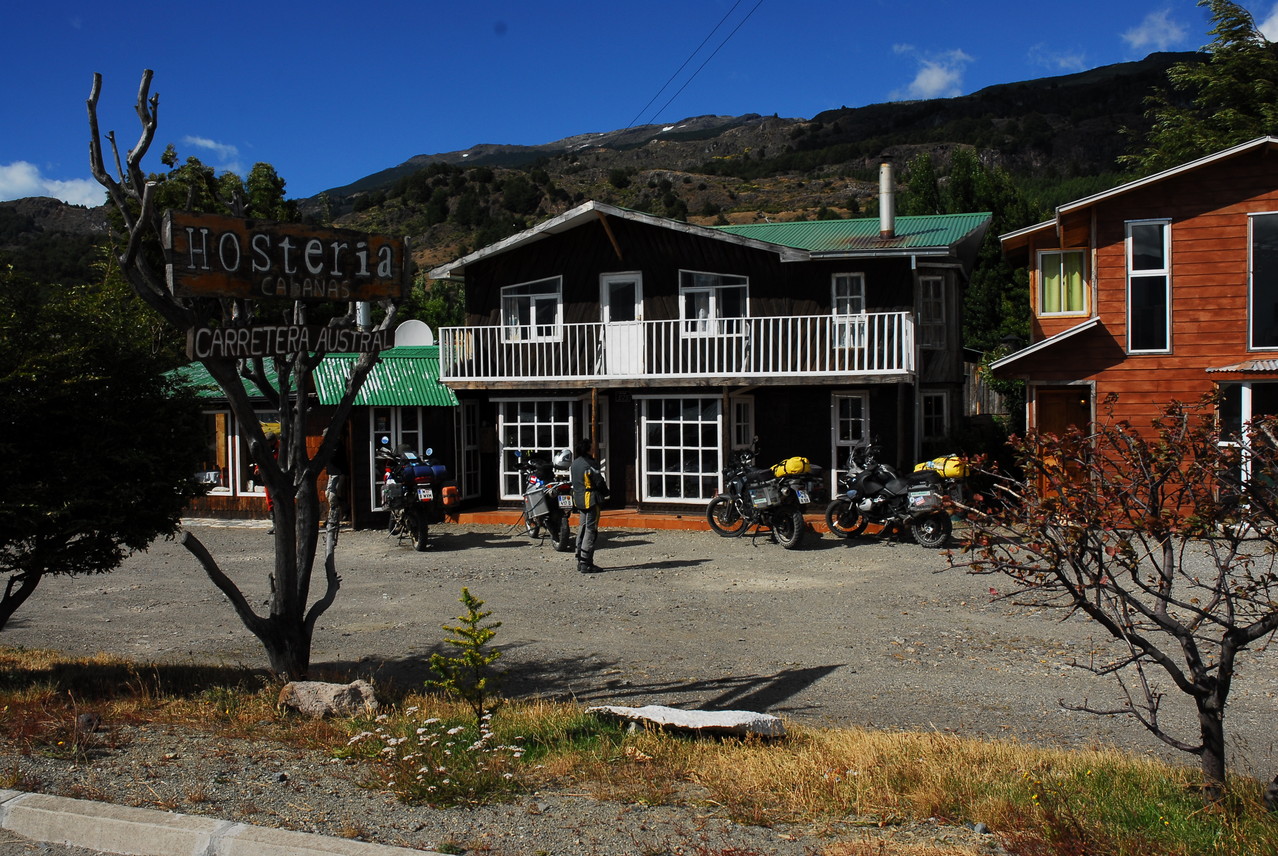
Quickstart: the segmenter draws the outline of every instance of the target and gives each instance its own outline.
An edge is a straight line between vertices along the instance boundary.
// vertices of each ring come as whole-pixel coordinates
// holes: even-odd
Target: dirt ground
[[[579,575],[572,557],[507,526],[444,524],[432,529],[431,549],[421,554],[378,531],[344,531],[336,551],[342,586],[334,606],[320,619],[313,646],[313,677],[359,676],[416,687],[425,677],[425,662],[443,638],[442,623],[455,623],[464,586],[494,611],[507,695],[540,695],[589,703],[764,711],[812,724],[855,725],[1002,737],[1073,747],[1109,744],[1189,765],[1195,758],[1166,748],[1133,721],[1069,712],[1057,700],[1111,707],[1120,701],[1116,684],[1067,665],[1103,655],[1109,643],[1091,625],[1001,598],[1007,582],[948,569],[944,555],[907,542],[861,539],[849,542],[810,532],[806,549],[786,551],[761,536],[725,540],[710,532],[603,529],[596,560],[607,572]],[[105,651],[137,659],[265,666],[265,655],[190,554],[175,542],[159,542],[108,576],[47,580],[0,636],[5,645],[54,648],[80,654]],[[1242,659],[1227,720],[1233,770],[1268,780],[1278,769],[1272,723],[1278,696],[1278,655],[1266,647]],[[218,525],[193,520],[187,525],[256,604],[265,604],[274,544],[261,524]],[[1173,690],[1165,703],[1186,740],[1197,738],[1185,704]]]

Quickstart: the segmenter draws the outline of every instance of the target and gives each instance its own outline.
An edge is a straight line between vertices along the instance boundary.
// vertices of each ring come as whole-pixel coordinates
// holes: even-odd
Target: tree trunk
[[[25,571],[11,576],[0,599],[0,630],[4,629],[12,615],[34,591],[43,577],[43,571]],[[15,583],[17,587],[15,592]]]
[[[1197,708],[1201,740],[1201,768],[1204,779],[1204,797],[1209,801],[1217,801],[1224,796],[1226,785],[1226,745],[1223,721],[1223,706],[1214,695],[1197,701]]]

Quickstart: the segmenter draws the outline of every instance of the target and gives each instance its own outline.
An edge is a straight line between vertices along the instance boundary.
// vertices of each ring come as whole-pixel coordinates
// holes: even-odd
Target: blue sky
[[[960,0],[656,0],[606,3],[578,0],[329,2],[105,3],[47,1],[10,4],[0,34],[0,200],[46,195],[85,205],[104,199],[87,166],[88,132],[85,106],[94,72],[102,72],[101,130],[115,130],[123,150],[133,145],[140,131],[133,108],[143,68],[155,70],[152,92],[160,95],[159,128],[147,168],[159,169],[158,157],[167,142],[217,168],[245,174],[254,162],[269,161],[286,180],[288,197],[310,196],[420,155],[461,150],[480,143],[537,144],[577,134],[709,114],[760,114],[807,119],[822,111],[902,99],[956,96],[997,84],[1057,75],[1144,57],[1155,50],[1195,50],[1210,42],[1208,13],[1193,0],[1077,0],[1064,4]],[[1264,33],[1278,40],[1278,0],[1243,0]]]

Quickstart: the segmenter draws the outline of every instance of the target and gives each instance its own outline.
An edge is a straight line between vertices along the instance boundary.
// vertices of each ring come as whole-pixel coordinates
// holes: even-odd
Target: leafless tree
[[[205,359],[201,361],[221,389],[274,503],[276,556],[270,586],[269,613],[260,616],[196,536],[186,531],[180,539],[231,603],[247,628],[263,643],[273,673],[290,680],[307,676],[315,623],[335,600],[341,582],[334,566],[338,529],[327,528],[323,593],[311,603],[311,584],[319,537],[318,477],[337,449],[355,397],[377,358],[375,353],[361,354],[349,374],[344,394],[330,416],[313,455],[307,454],[307,427],[315,421],[308,397],[313,372],[325,354],[300,352],[273,358],[273,383],[265,359]],[[250,326],[257,322],[307,324],[307,305],[294,300],[282,317],[267,317],[267,304],[248,299],[176,297],[169,289],[158,257],[163,213],[156,204],[156,182],[143,172],[142,163],[153,142],[158,124],[159,95],[150,93],[152,70],[142,73],[135,108],[142,132],[123,158],[113,131],[104,135],[113,159],[114,172],[107,169],[97,117],[102,76],[95,74],[88,103],[91,169],[123,220],[127,241],[118,259],[136,294],[171,324],[184,331],[209,325],[210,320],[222,326]],[[279,452],[274,453],[251,403],[246,382],[280,414]],[[398,300],[383,300],[375,330],[389,329],[397,314]],[[328,319],[329,327],[353,327],[356,321],[353,302],[342,315]],[[218,200],[232,215],[243,216],[243,201],[235,198]]]
[[[1273,417],[1258,419],[1243,434],[1224,435],[1215,422],[1213,400],[1187,406],[1171,403],[1153,424],[1141,430],[1105,419],[1087,432],[1072,430],[1062,436],[1034,435],[1013,442],[1024,476],[1015,480],[995,474],[999,499],[992,511],[972,511],[970,542],[950,560],[973,573],[1004,574],[1017,584],[1017,598],[1087,616],[1117,640],[1117,656],[1074,662],[1079,668],[1117,678],[1121,700],[1111,705],[1060,702],[1063,706],[1100,715],[1131,715],[1162,742],[1199,757],[1207,795],[1220,796],[1226,783],[1225,710],[1240,655],[1278,629],[1278,577],[1274,558],[1278,542],[1278,448]],[[1164,716],[1158,672],[1193,703],[1197,721],[1197,736],[1176,735]]]

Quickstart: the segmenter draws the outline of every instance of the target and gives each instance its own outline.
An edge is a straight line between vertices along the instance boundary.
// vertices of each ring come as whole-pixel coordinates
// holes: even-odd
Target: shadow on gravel
[[[499,661],[505,665],[502,683],[502,694],[510,698],[538,698],[586,704],[616,703],[631,706],[659,704],[688,709],[733,710],[794,714],[815,709],[810,705],[792,705],[793,698],[845,664],[784,669],[769,675],[740,675],[698,680],[635,682],[620,677],[619,661],[592,656],[547,660]],[[316,672],[371,679],[378,687],[380,693],[393,699],[422,688],[429,675],[430,650],[407,657],[395,659],[366,658],[358,663],[333,662],[314,665]],[[518,646],[502,647],[503,654],[517,655]]]

